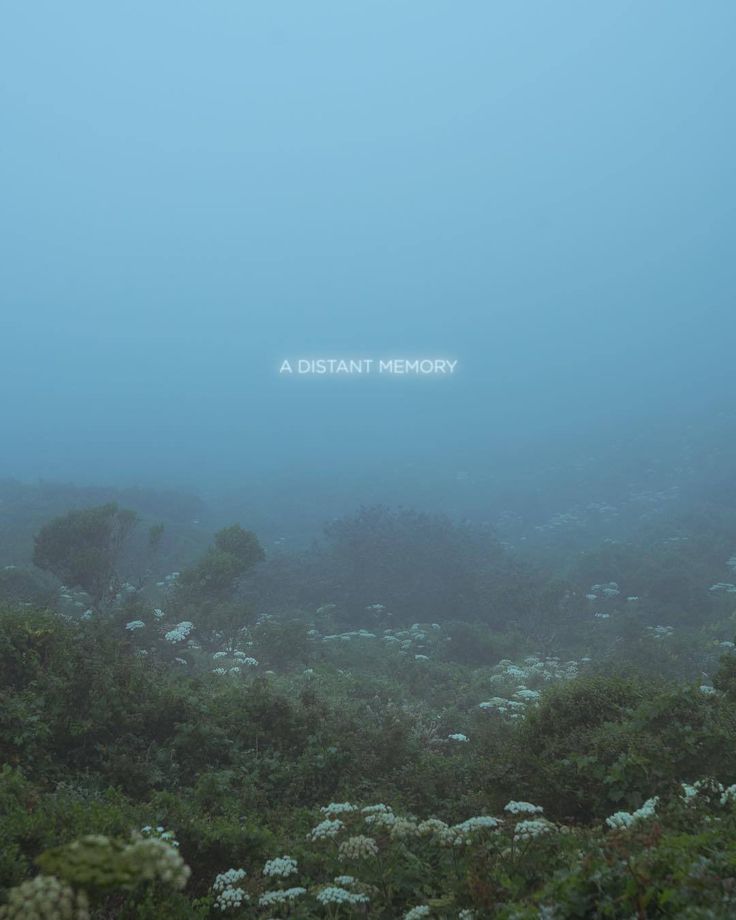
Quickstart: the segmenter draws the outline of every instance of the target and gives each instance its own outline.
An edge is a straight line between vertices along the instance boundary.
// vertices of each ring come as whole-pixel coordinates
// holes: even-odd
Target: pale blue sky
[[[249,470],[449,464],[463,469],[491,461],[502,445],[531,446],[625,431],[634,420],[729,402],[733,393],[734,291],[734,54],[736,7],[732,2],[436,2],[425,0],[354,2],[10,2],[0,5],[0,312],[0,475],[149,483],[232,482]],[[459,359],[458,377],[451,381],[283,381],[275,373],[282,356],[445,354]]]

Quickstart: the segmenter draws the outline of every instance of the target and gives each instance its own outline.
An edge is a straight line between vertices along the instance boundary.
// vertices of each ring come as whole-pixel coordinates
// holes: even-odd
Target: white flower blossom
[[[227,887],[218,893],[215,902],[215,907],[222,912],[232,909],[237,910],[245,903],[250,900],[249,896],[243,889],[239,888]]]
[[[530,839],[552,831],[555,827],[550,822],[543,818],[539,819],[531,819],[519,821],[514,828],[514,840],[521,840]]]
[[[623,811],[617,812],[605,820],[609,827],[616,829],[622,829],[630,826],[639,820],[644,818],[651,817],[654,813],[659,800],[658,796],[648,799],[639,809],[631,813]]]
[[[293,887],[288,889],[278,889],[265,892],[259,899],[259,905],[263,906],[282,905],[293,901],[306,893],[306,889],[302,887]]]
[[[392,809],[388,806],[382,803],[373,805],[365,806],[361,809],[362,814],[366,815],[383,813],[384,814],[388,813],[392,813]]]
[[[54,876],[40,874],[7,891],[7,902],[0,910],[0,916],[5,920],[59,920],[90,920],[89,903],[86,893],[82,891],[75,893],[71,887]]]
[[[283,856],[267,861],[263,869],[263,874],[266,876],[284,878],[297,873],[297,861],[288,856]]]
[[[358,807],[346,802],[344,803],[331,803],[326,806],[321,807],[320,811],[328,817],[334,817],[335,815],[353,812],[357,811]]]
[[[239,869],[232,868],[217,875],[212,886],[213,891],[218,892],[230,887],[233,887],[243,881],[247,874],[246,870],[241,868]]]
[[[165,640],[172,643],[176,643],[184,640],[187,638],[194,627],[193,623],[189,621],[182,621],[164,635]]]
[[[378,848],[373,838],[361,835],[357,835],[349,838],[341,843],[338,850],[338,855],[341,860],[356,860],[368,858],[377,855]]]
[[[330,838],[334,838],[344,826],[344,823],[338,819],[331,820],[327,818],[311,830],[307,838],[313,841]]]
[[[534,805],[530,803],[522,801],[515,801],[513,800],[508,802],[504,808],[505,811],[513,815],[522,814],[530,815],[535,814],[541,814],[544,809],[540,806]]]
[[[316,897],[319,902],[324,905],[333,904],[346,904],[351,905],[366,904],[370,901],[367,895],[351,892],[341,887],[335,886],[329,886],[319,891]]]
[[[413,908],[404,914],[403,920],[420,920],[420,918],[429,917],[431,912],[430,906],[424,905],[420,905]]]

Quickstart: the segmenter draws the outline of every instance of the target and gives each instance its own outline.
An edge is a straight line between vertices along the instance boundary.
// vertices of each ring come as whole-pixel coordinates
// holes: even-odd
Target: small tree
[[[124,542],[137,521],[136,513],[118,507],[115,502],[98,507],[71,511],[48,522],[35,538],[33,561],[36,566],[53,574],[66,584],[83,588],[91,596],[94,606],[98,607],[114,593],[117,586],[116,566]]]
[[[239,628],[252,619],[253,611],[246,605],[236,602],[236,593],[239,581],[256,563],[265,559],[265,554],[255,534],[236,524],[216,532],[213,545],[197,563],[183,571],[178,579],[174,602],[177,607],[192,611],[205,629],[222,633],[231,646]]]
[[[238,523],[222,529],[215,534],[214,545],[220,552],[229,554],[237,560],[243,568],[243,572],[265,558],[264,552],[255,534],[242,528]]]

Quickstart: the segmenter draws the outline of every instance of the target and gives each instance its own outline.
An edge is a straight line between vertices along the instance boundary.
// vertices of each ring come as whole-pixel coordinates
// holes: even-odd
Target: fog
[[[338,920],[732,920],[736,915],[736,420],[734,357],[736,286],[736,4],[731,0],[288,0],[6,1],[0,4],[0,920]]]
[[[685,431],[730,442],[734,319],[733,4],[649,3],[215,3],[104,4],[4,4],[0,31],[1,179],[0,475],[17,479],[180,488],[204,495],[310,500],[331,512],[366,502],[407,500],[469,514],[484,483],[512,483],[522,470],[569,469],[594,454],[608,477],[623,445],[630,445],[629,463],[667,449]],[[449,377],[279,375],[283,360],[303,358],[444,358],[458,361]],[[455,494],[475,482],[475,500]]]

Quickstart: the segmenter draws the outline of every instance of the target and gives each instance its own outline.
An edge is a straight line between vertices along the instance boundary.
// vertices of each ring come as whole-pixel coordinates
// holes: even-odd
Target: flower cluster
[[[338,855],[341,860],[359,860],[368,858],[377,855],[378,851],[378,847],[374,839],[370,837],[362,835],[356,835],[350,837],[341,843],[338,850]]]
[[[232,868],[217,875],[212,886],[213,891],[220,892],[240,884],[245,878],[247,874],[245,869],[236,869]]]
[[[288,889],[277,889],[265,892],[259,899],[259,906],[277,906],[291,903],[301,896],[307,893],[305,887],[293,887]]]
[[[227,887],[218,893],[215,902],[215,907],[219,910],[223,912],[233,909],[234,910],[238,909],[250,900],[249,896],[243,889],[235,887]]]
[[[140,875],[143,879],[152,880],[157,879],[177,889],[183,889],[188,881],[191,871],[174,845],[160,838],[153,837],[137,839],[127,847],[126,855],[138,865]]]
[[[640,820],[654,815],[659,799],[658,797],[653,797],[648,800],[638,809],[632,813],[621,811],[615,813],[606,819],[606,824],[613,829],[622,829],[630,826]]]
[[[161,840],[166,843],[175,848],[179,848],[179,844],[173,831],[168,831],[161,825],[154,827],[147,825],[142,827],[140,832],[143,837]]]
[[[360,893],[351,892],[341,887],[335,886],[327,886],[318,892],[316,897],[319,902],[324,905],[334,904],[337,905],[352,905],[367,904],[369,900],[368,896]]]
[[[420,920],[425,917],[429,917],[431,912],[430,906],[424,905],[419,905],[408,911],[404,916],[404,920]]]
[[[449,847],[462,846],[470,844],[475,834],[484,831],[494,831],[500,827],[500,821],[494,817],[485,815],[470,818],[460,823],[451,826],[436,818],[432,818],[419,822],[416,828],[417,836],[430,838],[443,846]]]
[[[0,920],[89,920],[90,915],[88,898],[82,890],[75,894],[72,888],[53,876],[40,875],[9,890],[7,904],[0,908]]]
[[[549,683],[573,679],[579,676],[580,666],[590,662],[590,658],[562,661],[556,655],[543,658],[528,655],[521,664],[516,664],[508,659],[501,660],[494,668],[490,680],[491,684],[498,687],[506,696],[496,695],[478,705],[482,709],[492,711],[512,720],[522,719],[529,707],[538,704],[541,695],[538,688]]]
[[[194,627],[193,623],[189,621],[182,621],[176,625],[173,629],[165,633],[164,637],[167,642],[176,643],[186,640]]]
[[[591,586],[589,595],[585,595],[590,599],[598,599],[599,597],[608,598],[617,597],[620,593],[620,589],[618,583],[612,581],[604,584],[596,584]]]
[[[288,856],[284,856],[275,858],[266,862],[263,869],[263,876],[287,878],[289,876],[297,873],[297,861]]]
[[[511,800],[504,806],[504,810],[509,813],[515,815],[521,814],[526,815],[540,814],[544,811],[542,807],[523,801],[517,801]]]
[[[334,838],[344,826],[343,822],[338,819],[332,820],[326,819],[312,829],[308,835],[307,839],[314,841],[321,839]]]
[[[542,817],[541,819],[531,819],[519,821],[514,828],[514,842],[531,839],[554,830],[554,825]]]
[[[651,638],[658,639],[669,638],[674,632],[674,627],[670,626],[663,626],[659,625],[657,626],[650,626],[646,627],[646,631]]]
[[[346,803],[330,803],[329,805],[321,807],[319,810],[329,818],[331,818],[337,815],[349,813],[357,811],[357,807],[349,803],[345,802]]]

